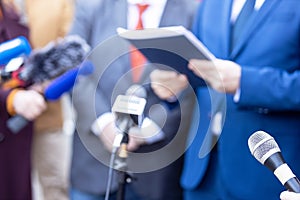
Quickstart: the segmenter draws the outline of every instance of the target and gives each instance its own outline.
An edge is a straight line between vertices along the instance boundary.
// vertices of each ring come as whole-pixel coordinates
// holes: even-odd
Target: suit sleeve
[[[100,0],[89,0],[88,3],[84,0],[77,0],[75,6],[75,13],[71,27],[71,28],[68,34],[71,35],[75,34],[85,39],[89,42],[88,40],[90,37],[90,33],[92,33],[93,27],[94,29],[92,22],[97,19],[93,19],[93,14],[98,12],[93,11],[98,8],[98,4],[102,3],[102,1]]]
[[[240,99],[238,103],[239,106],[248,107],[254,107],[263,108],[276,111],[284,111],[282,110],[290,111],[288,110],[300,111],[300,69],[290,73],[286,71],[269,67],[262,68],[258,68],[242,67],[241,88],[241,94]]]

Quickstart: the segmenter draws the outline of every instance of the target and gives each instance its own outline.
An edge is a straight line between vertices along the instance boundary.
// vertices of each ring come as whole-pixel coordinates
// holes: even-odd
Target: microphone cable
[[[123,138],[123,134],[121,133],[118,133],[114,139],[112,151],[110,159],[109,168],[108,177],[107,188],[106,186],[105,200],[109,200],[110,191],[112,183],[113,175],[113,170],[116,154],[117,151],[120,146],[121,142]]]

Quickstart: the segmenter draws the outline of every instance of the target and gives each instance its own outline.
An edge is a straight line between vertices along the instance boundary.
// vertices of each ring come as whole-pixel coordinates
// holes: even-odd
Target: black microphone
[[[146,104],[146,99],[147,93],[144,87],[143,87],[139,85],[133,85],[129,88],[128,88],[125,95],[118,95],[116,99],[112,108],[112,112],[115,113],[116,117],[116,127],[122,132],[127,134],[129,129],[133,126],[135,125],[139,125],[139,122],[143,114],[144,109]]]
[[[293,192],[300,193],[300,183],[298,179],[286,163],[282,155],[279,147],[275,140],[270,135],[263,131],[257,131],[250,136],[248,140],[248,146],[252,155],[262,164],[272,171],[285,188]]]
[[[75,85],[78,75],[88,75],[92,73],[94,69],[92,62],[88,61],[84,61],[81,65],[75,68],[69,70],[60,76],[53,80],[45,90],[44,92],[44,96],[45,100],[49,101],[53,101],[57,100],[61,97],[63,93],[68,92]],[[12,133],[16,134],[27,125],[30,121],[22,116],[21,115],[17,115],[7,120],[7,126]]]

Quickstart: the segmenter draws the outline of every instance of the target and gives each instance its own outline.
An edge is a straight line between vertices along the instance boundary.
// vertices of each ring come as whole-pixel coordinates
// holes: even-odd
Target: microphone
[[[142,115],[146,104],[146,99],[147,93],[144,87],[143,87],[139,85],[133,85],[126,91],[126,95],[118,95],[116,99],[112,108],[112,112],[115,113],[116,117],[116,126],[122,133],[126,133],[127,134],[130,128],[135,125],[139,125],[141,120]]]
[[[53,41],[49,43],[44,47],[40,49],[34,50],[29,56],[24,65],[24,71],[23,69],[18,77],[26,82],[40,83],[46,80],[52,79],[60,75],[66,71],[72,68],[81,64],[87,54],[90,50],[90,46],[86,43],[84,39],[76,35],[71,35],[57,41]]]
[[[12,88],[16,86],[20,86],[24,84],[24,83],[20,81],[22,80],[18,81],[18,75],[23,68],[25,57],[23,56],[18,56],[20,57],[13,58],[3,67],[1,68],[0,73],[0,84],[3,85],[4,85],[9,88]],[[9,82],[12,78],[13,79],[16,81],[11,81],[11,83],[15,82],[14,84],[10,84]]]
[[[47,101],[54,101],[59,99],[63,93],[67,92],[68,91],[75,85],[76,79],[78,75],[88,75],[93,73],[94,67],[91,61],[84,61],[80,66],[69,70],[62,75],[52,81],[49,85],[45,90],[44,92],[44,96]]]
[[[23,54],[27,56],[29,55],[31,51],[31,47],[27,39],[24,36],[20,36],[13,39],[7,41],[0,44],[0,65],[4,65],[10,61],[10,60]]]
[[[29,55],[24,61],[22,70],[18,70],[11,78],[13,82],[22,83],[19,85],[15,85],[14,87],[20,86],[25,87],[34,83],[40,83],[44,81],[53,79],[62,74],[66,71],[74,67],[79,65],[84,59],[87,54],[90,50],[90,46],[86,43],[84,39],[76,35],[70,35],[62,39],[48,43],[45,47],[38,49],[33,50]]]
[[[272,171],[285,188],[293,192],[300,193],[300,183],[298,179],[286,163],[282,155],[279,147],[275,140],[270,135],[263,131],[257,131],[250,136],[248,140],[248,146],[252,155],[262,164]]]
[[[63,93],[67,92],[68,91],[75,85],[77,76],[80,75],[88,75],[92,73],[94,69],[94,67],[91,61],[85,61],[78,67],[69,70],[51,82],[49,86],[45,89],[44,94],[44,98],[48,101],[54,101],[59,99]],[[7,126],[11,132],[15,133],[16,134],[29,123],[29,120],[20,115],[17,115],[7,120]]]

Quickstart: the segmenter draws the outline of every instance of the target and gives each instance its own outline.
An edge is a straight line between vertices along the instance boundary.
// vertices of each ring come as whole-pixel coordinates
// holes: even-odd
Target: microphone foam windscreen
[[[27,81],[31,81],[35,83],[42,82],[56,77],[60,75],[66,71],[80,64],[85,58],[87,54],[90,50],[90,46],[86,43],[84,39],[76,35],[70,35],[60,40],[51,42],[43,48],[34,50],[26,61],[25,63],[25,67],[21,74],[22,80]]]
[[[251,135],[248,140],[248,146],[252,155],[261,163],[264,164],[264,163],[269,157],[275,153],[280,152],[280,149],[278,145],[272,136],[263,131],[257,131]]]

